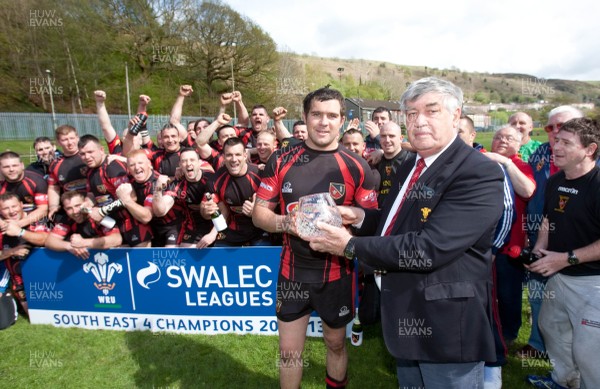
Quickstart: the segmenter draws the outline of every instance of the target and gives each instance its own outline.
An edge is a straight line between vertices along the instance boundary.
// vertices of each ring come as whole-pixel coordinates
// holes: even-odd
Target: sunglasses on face
[[[548,133],[552,132],[556,127],[556,131],[559,131],[563,124],[564,123],[557,123],[553,125],[551,124],[549,124],[544,127],[544,130]]]

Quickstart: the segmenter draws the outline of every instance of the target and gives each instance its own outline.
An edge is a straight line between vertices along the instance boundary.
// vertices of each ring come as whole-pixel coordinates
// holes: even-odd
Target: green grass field
[[[278,388],[278,338],[273,336],[243,335],[183,335],[167,333],[133,332],[55,328],[48,325],[30,325],[24,317],[20,317],[16,325],[0,332],[0,343],[3,347],[3,356],[0,360],[1,383],[10,383],[13,388],[255,388]],[[366,327],[363,345],[359,348],[348,344],[349,360],[349,388],[397,388],[394,361],[384,346],[379,325]],[[325,348],[321,338],[308,338],[304,354],[303,388],[324,388],[325,360]],[[549,361],[534,359],[522,361],[510,355],[508,365],[503,368],[504,389],[528,388],[523,379],[528,374],[546,374],[550,368]],[[526,325],[521,331],[518,341],[511,349],[511,353],[526,342],[530,325]],[[527,323],[528,311],[524,303],[524,322]]]
[[[0,342],[4,354],[0,361],[0,387],[33,388],[264,388],[278,388],[278,338],[272,336],[240,335],[183,335],[166,333],[130,332],[55,328],[47,325],[30,325],[23,316],[13,327],[0,332]],[[380,326],[366,327],[363,346],[357,348],[349,345],[349,388],[397,388],[394,360],[388,353],[382,339]],[[525,300],[523,307],[524,325],[517,341],[510,350],[509,364],[503,368],[503,388],[528,388],[523,379],[527,374],[546,374],[551,368],[549,361],[534,359],[522,361],[512,356],[513,352],[525,344],[530,330],[528,305]],[[325,346],[320,338],[310,338],[306,343],[304,367],[303,388],[320,388],[324,387],[325,361]],[[30,154],[31,141],[2,142],[1,150],[9,149],[24,155]],[[489,150],[492,133],[479,133],[476,140]],[[546,142],[546,135],[542,132],[535,138]]]

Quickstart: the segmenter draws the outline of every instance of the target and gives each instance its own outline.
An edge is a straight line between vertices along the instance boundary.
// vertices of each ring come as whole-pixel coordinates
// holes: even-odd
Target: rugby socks
[[[347,382],[348,381],[347,374],[346,375],[342,381],[335,380],[334,378],[330,377],[328,373],[326,373],[326,388],[329,389],[342,389],[346,388]]]

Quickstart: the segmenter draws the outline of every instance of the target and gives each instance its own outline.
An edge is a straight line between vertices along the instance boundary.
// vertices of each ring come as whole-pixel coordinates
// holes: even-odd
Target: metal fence
[[[52,114],[44,113],[18,113],[0,112],[0,141],[5,140],[32,140],[40,136],[46,136],[54,140],[54,127]],[[92,134],[102,139],[103,135],[99,125],[97,115],[93,114],[56,114],[56,126],[67,124],[75,127],[80,135],[85,134]],[[147,125],[151,135],[155,136],[158,131],[169,121],[169,115],[150,115],[148,119]],[[126,115],[109,115],[112,124],[119,136],[127,126],[130,117]],[[190,121],[200,119],[197,117],[186,116],[181,118],[184,124]],[[295,120],[284,120],[284,123],[291,132],[291,127]],[[212,121],[212,117],[207,119]]]
[[[52,115],[45,113],[0,113],[0,140],[32,140],[40,136],[46,136],[54,140],[54,127]],[[65,124],[71,125],[77,129],[79,134],[92,134],[102,138],[103,135],[99,125],[97,115],[93,114],[56,114],[56,125],[59,126]],[[153,135],[170,119],[167,115],[151,115],[148,119],[148,127]],[[111,123],[119,135],[126,126],[129,120],[128,115],[110,115]],[[182,123],[186,123],[191,120],[199,119],[195,117],[182,117]]]

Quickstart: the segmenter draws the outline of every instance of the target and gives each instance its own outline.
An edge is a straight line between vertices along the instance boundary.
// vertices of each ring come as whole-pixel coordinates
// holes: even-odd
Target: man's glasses
[[[548,133],[552,132],[556,127],[556,131],[559,131],[563,124],[564,123],[557,123],[553,125],[551,124],[549,124],[544,127],[544,130]]]
[[[498,136],[494,136],[493,139],[495,141],[504,141],[508,143],[510,143],[518,141],[517,138],[510,136],[506,136],[496,135]]]

